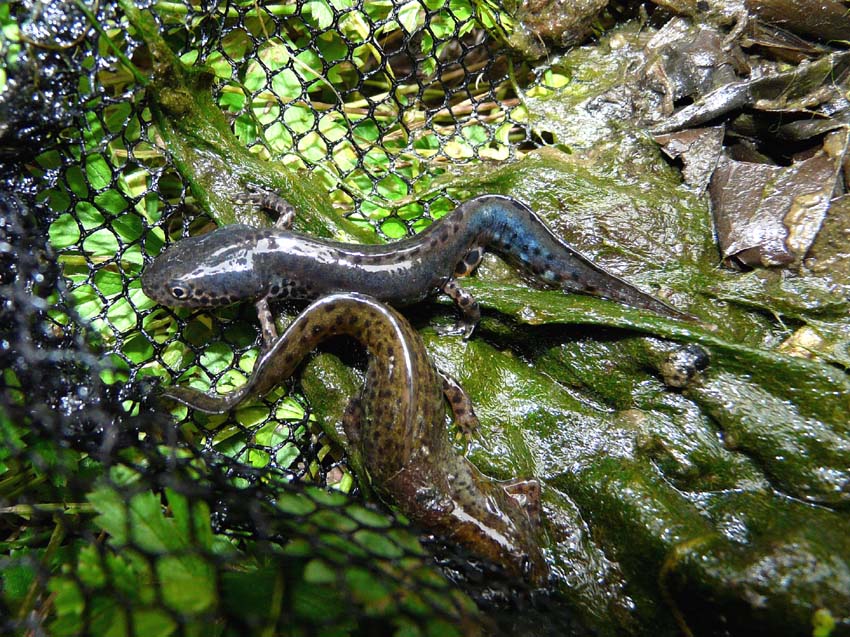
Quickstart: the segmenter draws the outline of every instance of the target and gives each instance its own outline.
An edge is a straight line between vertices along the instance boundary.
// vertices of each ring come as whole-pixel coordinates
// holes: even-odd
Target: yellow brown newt
[[[207,394],[187,387],[166,387],[164,395],[197,410],[212,413],[225,413],[246,399],[261,396],[292,375],[304,357],[320,343],[339,334],[351,337],[367,348],[369,359],[365,384],[359,396],[348,405],[343,424],[349,445],[356,445],[376,492],[385,500],[395,504],[415,524],[503,568],[509,575],[540,585],[549,573],[540,548],[539,486],[536,480],[497,481],[484,475],[452,446],[445,423],[445,406],[448,401],[461,427],[471,430],[478,424],[470,403],[460,387],[441,376],[429,358],[419,335],[397,311],[368,296],[355,293],[332,294],[312,303],[260,357],[247,384],[226,395]]]

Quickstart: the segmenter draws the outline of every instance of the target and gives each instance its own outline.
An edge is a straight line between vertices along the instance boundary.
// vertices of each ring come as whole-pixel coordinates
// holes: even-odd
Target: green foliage
[[[830,637],[836,625],[835,620],[829,611],[824,609],[818,609],[814,614],[812,620],[813,628],[812,637]]]
[[[16,65],[21,48],[20,34],[17,22],[11,15],[12,4],[0,4],[0,95],[6,89],[7,83],[7,78],[6,69]]]
[[[316,489],[298,494],[282,495],[276,506],[287,513],[291,530],[309,542],[296,541],[277,554],[248,542],[239,549],[228,538],[212,535],[208,507],[166,488],[163,498],[147,490],[128,495],[136,481],[127,471],[112,472],[117,485],[97,487],[88,498],[95,510],[94,526],[108,535],[105,544],[82,545],[51,580],[48,589],[54,594],[55,618],[50,625],[52,635],[77,635],[84,629],[91,633],[120,636],[142,628],[148,635],[165,636],[177,632],[176,612],[188,634],[208,634],[209,618],[221,611],[250,625],[295,629],[301,625],[321,625],[323,635],[349,635],[356,627],[355,617],[360,614],[388,617],[400,634],[421,634],[410,622],[410,616],[443,627],[426,616],[430,609],[417,590],[425,583],[433,592],[428,604],[443,601],[445,613],[474,612],[469,601],[457,596],[425,560],[411,557],[425,555],[414,536],[404,530],[384,534],[391,521],[385,516],[348,501],[346,497]],[[31,579],[31,571],[21,568],[4,574],[7,585],[20,592]],[[279,606],[283,594],[292,600],[289,611]],[[394,561],[404,553],[407,557],[404,567]],[[377,533],[360,527],[364,524],[383,531]],[[82,612],[84,606],[93,610],[88,616]],[[461,634],[454,627],[446,635]],[[226,567],[217,566],[226,555]],[[351,542],[342,538],[351,532]]]

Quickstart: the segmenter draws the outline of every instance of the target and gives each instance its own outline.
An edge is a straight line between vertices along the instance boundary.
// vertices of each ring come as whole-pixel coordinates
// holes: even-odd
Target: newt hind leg
[[[451,298],[462,313],[461,319],[456,323],[454,327],[447,330],[443,330],[443,333],[449,334],[462,335],[465,340],[469,339],[474,329],[480,320],[481,316],[480,308],[478,303],[470,293],[465,290],[457,283],[455,279],[451,279],[442,286],[441,290]]]

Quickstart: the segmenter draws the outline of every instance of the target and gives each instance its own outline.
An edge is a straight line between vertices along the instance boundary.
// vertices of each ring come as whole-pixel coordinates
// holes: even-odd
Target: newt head
[[[236,225],[223,227],[203,235],[183,239],[170,246],[146,266],[141,278],[142,288],[147,296],[161,304],[174,307],[207,307],[227,305],[244,300],[257,300],[267,294],[268,283],[262,280],[253,264],[257,242],[254,236],[257,231],[249,226]]]

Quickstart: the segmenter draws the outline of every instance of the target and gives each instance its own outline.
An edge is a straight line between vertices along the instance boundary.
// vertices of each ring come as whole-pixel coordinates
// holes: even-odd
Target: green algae
[[[537,476],[543,484],[550,558],[558,575],[560,592],[601,634],[706,632],[720,619],[742,631],[767,627],[805,635],[815,611],[825,610],[842,625],[850,616],[847,582],[850,484],[850,382],[845,372],[823,360],[788,355],[777,348],[787,330],[773,315],[798,323],[829,324],[842,307],[840,297],[799,281],[752,285],[752,276],[718,272],[703,204],[679,195],[673,179],[665,187],[653,188],[651,203],[631,218],[632,227],[665,195],[672,200],[659,208],[674,217],[679,206],[688,213],[675,230],[687,245],[677,252],[647,231],[643,253],[611,240],[597,247],[577,233],[573,245],[675,302],[702,320],[684,323],[594,298],[535,288],[491,262],[463,284],[480,302],[486,317],[470,342],[423,333],[434,361],[467,388],[482,422],[483,446],[473,444],[469,456],[483,471],[496,478]],[[524,198],[564,234],[573,222],[569,208],[559,220],[553,202],[565,201],[560,182],[578,208],[586,205],[576,193],[588,195],[593,210],[640,200],[640,185],[617,184],[607,198],[595,184],[602,177],[570,156],[550,151],[462,183],[473,195],[485,190]],[[709,366],[681,389],[666,385],[661,364],[669,354],[686,345],[697,345],[708,354]],[[306,393],[320,412],[322,387],[314,384]],[[729,302],[739,277],[741,302]],[[451,320],[451,311],[437,312],[439,322]],[[599,227],[622,222],[602,216]],[[777,296],[775,315],[763,313]],[[787,531],[806,528],[804,539]]]
[[[467,390],[481,419],[484,445],[473,443],[469,456],[484,472],[496,478],[536,477],[542,481],[549,558],[559,592],[601,635],[760,632],[807,635],[818,617],[829,616],[839,634],[850,626],[850,431],[850,381],[846,375],[848,291],[821,275],[762,272],[743,274],[721,269],[706,201],[682,186],[678,174],[641,132],[587,113],[582,107],[619,83],[629,57],[612,56],[608,38],[601,53],[579,48],[558,63],[572,81],[563,92],[524,100],[534,126],[553,135],[562,150],[550,147],[511,164],[470,168],[442,185],[462,198],[488,192],[514,196],[538,211],[558,235],[605,267],[700,318],[700,323],[683,323],[598,299],[537,289],[490,261],[463,285],[480,301],[485,317],[471,341],[440,337],[427,328],[422,335],[438,366],[455,376]],[[160,89],[158,99],[165,119],[176,117],[183,124],[161,123],[185,166],[200,165],[199,192],[234,193],[234,187],[203,180],[218,173],[220,155],[242,175],[281,171],[211,144],[220,129],[198,130],[191,117],[207,117],[197,106],[207,91],[188,91],[189,99]],[[344,446],[337,425],[361,378],[333,357],[321,357],[306,368],[302,384],[316,416],[330,436]],[[706,351],[710,365],[682,388],[666,385],[662,365],[670,353],[690,344]],[[345,237],[349,226],[293,184],[293,201],[302,211],[306,231]],[[779,345],[804,326],[816,329],[828,345],[804,357],[784,354]],[[223,198],[211,206],[214,217],[224,222],[238,218]],[[260,184],[287,193],[288,175]],[[369,472],[355,456],[351,462],[363,485]],[[404,311],[411,319],[423,316],[422,307]],[[445,309],[437,321],[451,322],[453,310]]]
[[[374,232],[366,231],[334,213],[325,187],[308,171],[295,171],[279,164],[262,159],[237,139],[223,113],[213,100],[211,90],[214,74],[206,68],[187,66],[177,58],[159,34],[158,26],[150,13],[138,10],[130,2],[121,2],[131,24],[151,52],[152,76],[145,88],[156,128],[164,143],[171,160],[189,187],[197,206],[220,224],[243,223],[258,226],[270,225],[268,217],[250,206],[236,201],[251,185],[283,196],[299,211],[294,224],[298,229],[322,236],[373,243],[376,239]]]

